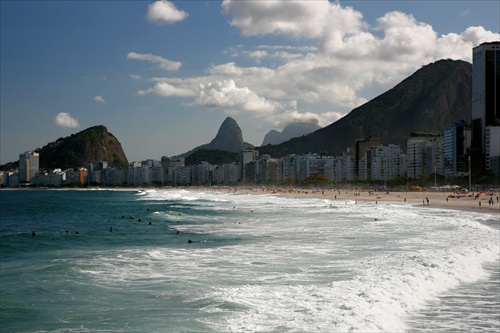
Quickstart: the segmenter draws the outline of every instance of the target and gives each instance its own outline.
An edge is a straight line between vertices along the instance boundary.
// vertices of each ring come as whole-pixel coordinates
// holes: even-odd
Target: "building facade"
[[[24,184],[31,183],[35,176],[39,171],[39,154],[31,151],[32,152],[27,152],[19,155],[19,183]]]
[[[443,134],[443,152],[444,174],[445,176],[450,177],[464,176],[468,174],[468,150],[471,144],[472,135],[470,127],[465,121],[455,122],[453,126],[445,130]]]
[[[484,155],[486,151],[486,127],[493,126],[500,126],[500,41],[481,44],[473,49],[473,70],[472,93],[472,119],[474,140],[473,145],[476,148]]]
[[[411,179],[417,179],[426,174],[434,174],[434,173],[442,175],[444,174],[443,151],[443,136],[438,134],[418,134],[415,135],[407,141],[407,176]]]

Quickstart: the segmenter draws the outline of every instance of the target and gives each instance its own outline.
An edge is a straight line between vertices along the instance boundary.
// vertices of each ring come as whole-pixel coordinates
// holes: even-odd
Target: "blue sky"
[[[325,127],[359,106],[389,89],[424,65],[444,58],[459,59],[471,62],[472,47],[487,41],[500,40],[500,1],[490,1],[220,1],[1,1],[0,163],[18,160],[19,154],[96,125],[103,125],[119,139],[130,162],[179,154],[212,140],[226,117],[232,116],[241,127],[245,141],[259,146],[270,129],[282,130],[285,125],[294,121],[313,121]]]

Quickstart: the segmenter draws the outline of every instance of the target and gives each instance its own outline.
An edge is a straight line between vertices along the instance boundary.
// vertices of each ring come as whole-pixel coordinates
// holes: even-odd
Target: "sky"
[[[20,154],[96,125],[104,125],[120,142],[129,161],[139,161],[181,154],[212,140],[226,117],[233,117],[241,128],[246,142],[259,146],[267,132],[273,129],[280,131],[288,124],[295,121],[314,122],[324,127],[336,121],[354,109],[390,89],[423,66],[441,59],[457,59],[472,62],[472,48],[484,42],[500,40],[500,1],[423,1],[355,1],[291,1],[248,0],[200,1],[0,1],[0,164],[18,160]]]

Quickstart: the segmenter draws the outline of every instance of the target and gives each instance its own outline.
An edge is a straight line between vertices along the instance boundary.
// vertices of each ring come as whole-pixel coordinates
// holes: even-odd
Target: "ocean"
[[[227,188],[219,191],[171,189],[159,190],[0,190],[0,332],[386,332],[500,332],[500,239],[498,215],[385,202],[379,203],[256,195],[234,194]]]

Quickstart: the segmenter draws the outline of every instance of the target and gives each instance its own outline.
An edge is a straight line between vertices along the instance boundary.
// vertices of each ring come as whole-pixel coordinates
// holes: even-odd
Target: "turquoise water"
[[[499,216],[389,203],[378,204],[265,196],[234,195],[229,193],[176,190],[138,191],[0,190],[1,219],[0,224],[0,332],[270,332],[421,331],[498,331],[500,326]]]

